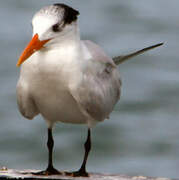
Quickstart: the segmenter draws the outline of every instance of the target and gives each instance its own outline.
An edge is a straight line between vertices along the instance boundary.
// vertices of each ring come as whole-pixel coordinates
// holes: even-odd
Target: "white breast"
[[[80,68],[80,62],[78,59],[79,54],[77,49],[72,46],[65,46],[65,48],[58,48],[46,51],[45,50],[37,52],[23,64],[21,71],[21,78],[20,83],[23,82],[22,87],[24,84],[28,85],[28,92],[33,99],[39,111],[42,115],[47,121],[54,122],[59,121],[69,123],[86,123],[86,119],[79,109],[77,104],[75,100],[70,93],[69,86],[78,86],[81,80],[82,72]]]

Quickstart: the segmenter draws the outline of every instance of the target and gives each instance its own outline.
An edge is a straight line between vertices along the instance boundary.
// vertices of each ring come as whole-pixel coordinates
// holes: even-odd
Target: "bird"
[[[31,120],[36,116],[40,114],[46,122],[48,137],[47,143],[48,151],[48,165],[46,169],[35,173],[37,175],[44,175],[63,174],[63,172],[56,169],[53,164],[53,148],[54,144],[53,135],[53,127],[58,122],[77,124],[83,124],[87,126],[87,138],[84,144],[85,153],[82,164],[78,171],[72,172],[65,172],[66,175],[75,177],[82,176],[87,177],[89,174],[86,169],[86,165],[89,153],[91,149],[91,129],[98,123],[108,119],[116,103],[119,101],[121,92],[121,78],[117,66],[127,60],[135,56],[162,45],[164,43],[159,43],[132,53],[111,58],[105,53],[99,45],[89,40],[81,40],[78,22],[79,11],[65,4],[57,3],[42,8],[33,16],[32,21],[33,34],[31,40],[20,56],[17,63],[17,67],[21,66],[19,78],[16,89],[17,103],[20,113],[26,118]]]

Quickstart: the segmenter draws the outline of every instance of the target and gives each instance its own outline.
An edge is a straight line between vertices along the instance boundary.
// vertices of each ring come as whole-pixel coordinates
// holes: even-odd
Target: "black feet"
[[[86,171],[86,165],[89,153],[91,149],[91,133],[89,128],[88,130],[88,134],[87,139],[84,145],[85,149],[85,153],[84,157],[83,162],[80,169],[78,171],[72,172],[66,172],[64,173],[60,172],[53,167],[53,161],[52,157],[53,153],[53,149],[54,143],[52,134],[52,130],[50,127],[48,130],[48,138],[47,145],[49,154],[48,159],[48,166],[46,170],[44,171],[36,172],[32,172],[33,175],[41,175],[45,176],[52,175],[65,175],[73,177],[89,177],[89,175]]]
[[[57,170],[56,169],[52,167],[48,167],[46,170],[38,172],[32,173],[34,175],[62,175],[62,173]]]
[[[79,171],[71,172],[65,172],[65,175],[73,177],[89,177],[89,175],[86,171],[80,170]]]

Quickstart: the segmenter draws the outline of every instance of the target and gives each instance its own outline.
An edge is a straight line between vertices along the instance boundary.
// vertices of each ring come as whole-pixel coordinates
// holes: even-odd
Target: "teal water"
[[[0,139],[0,166],[3,165],[9,168],[18,168],[22,169],[31,168],[42,169],[46,167],[47,156],[46,139],[46,126],[42,118],[39,117],[32,121],[26,120],[19,114],[16,103],[15,89],[19,74],[19,70],[15,65],[21,52],[31,37],[31,26],[30,24],[33,14],[43,6],[56,2],[64,2],[79,10],[80,14],[79,22],[82,38],[92,40],[102,46],[109,55],[114,56],[122,54],[160,42],[165,42],[164,46],[137,57],[132,60],[127,62],[119,67],[123,81],[122,94],[121,99],[117,105],[109,120],[97,125],[92,132],[92,139],[93,145],[88,164],[89,171],[96,172],[121,173],[131,175],[141,175],[171,177],[175,178],[179,177],[179,130],[179,64],[178,53],[179,31],[179,1],[158,0],[142,1],[144,0],[132,1],[128,0],[122,1],[110,0],[93,0],[87,1],[81,0],[75,1],[33,0],[29,1],[19,0],[0,0],[0,16],[1,20],[0,33]],[[73,170],[79,168],[84,153],[83,144],[86,138],[86,127],[82,126],[68,125],[59,123],[54,130],[55,148],[54,158],[56,167],[59,169]]]

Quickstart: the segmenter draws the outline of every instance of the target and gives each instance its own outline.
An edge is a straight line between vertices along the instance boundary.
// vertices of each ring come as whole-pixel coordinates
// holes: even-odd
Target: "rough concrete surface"
[[[173,179],[166,178],[162,178],[158,177],[156,178],[141,176],[130,176],[118,174],[109,174],[95,173],[91,173],[90,172],[89,177],[73,177],[62,175],[51,175],[49,176],[33,175],[32,172],[39,172],[36,170],[20,170],[8,169],[4,167],[0,169],[0,180],[3,179],[38,179],[53,179],[66,180],[70,180],[74,179],[74,180],[78,179],[83,180],[171,180]]]

